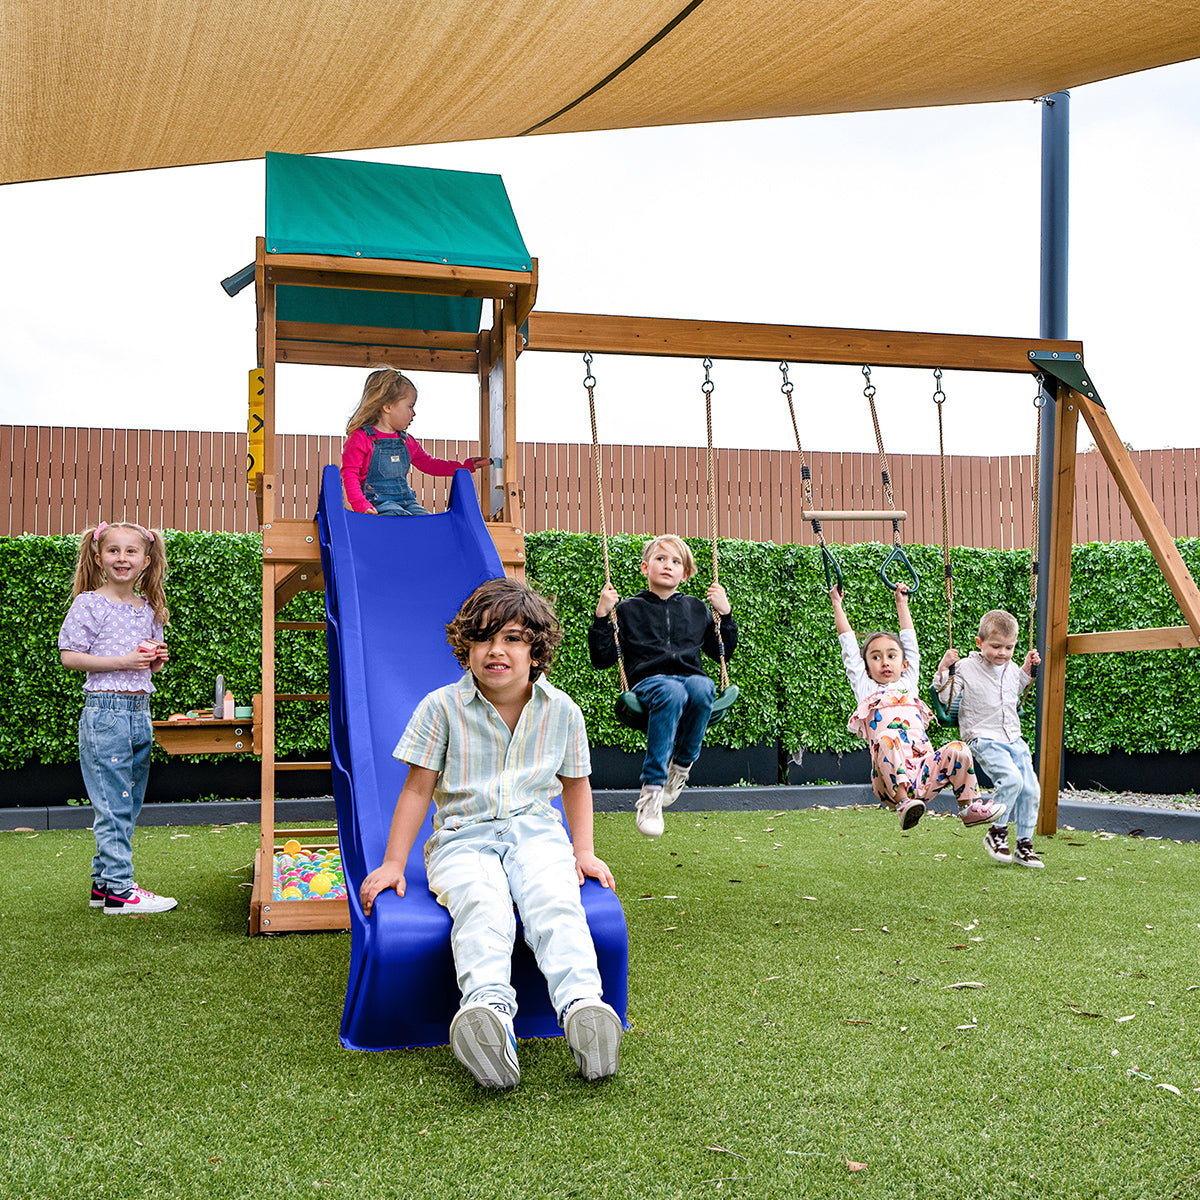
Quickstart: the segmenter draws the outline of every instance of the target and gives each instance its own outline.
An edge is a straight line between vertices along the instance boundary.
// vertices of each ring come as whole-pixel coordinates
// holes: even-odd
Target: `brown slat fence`
[[[1,535],[75,533],[101,519],[125,516],[156,528],[242,532],[257,529],[254,500],[246,485],[247,438],[244,433],[15,426],[0,426],[0,505]],[[703,448],[607,445],[600,447],[609,532],[675,531],[685,536],[708,536],[706,454]],[[800,519],[800,466],[798,453],[778,450],[718,450],[715,457],[718,532],[720,536],[811,545],[811,528]],[[986,457],[956,456],[947,459],[951,539],[953,545],[1025,549],[1031,537],[1031,455]],[[522,442],[518,449],[526,529],[600,532],[589,445]],[[1133,451],[1133,459],[1173,537],[1200,537],[1200,450]],[[1074,539],[1078,542],[1138,540],[1140,535],[1100,455],[1091,451],[1078,459]],[[312,516],[322,467],[340,462],[341,437],[290,434],[277,436],[280,517]],[[897,507],[910,512],[902,534],[908,544],[941,544],[941,476],[937,455],[889,455]],[[816,506],[828,509],[886,509],[874,455],[826,451],[809,453]],[[830,541],[890,540],[889,525],[858,522],[826,526]],[[427,508],[444,508],[449,481],[413,473],[412,481]],[[436,457],[462,460],[478,452],[477,442],[427,439],[422,446]]]

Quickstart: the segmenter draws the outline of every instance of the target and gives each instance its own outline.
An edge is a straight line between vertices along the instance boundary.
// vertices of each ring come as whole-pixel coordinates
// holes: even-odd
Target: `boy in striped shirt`
[[[619,1015],[603,1001],[595,951],[578,891],[587,875],[613,888],[612,871],[594,852],[589,750],[583,716],[573,701],[544,678],[562,634],[549,603],[513,579],[487,581],[469,597],[447,629],[448,640],[465,672],[459,681],[430,693],[417,707],[393,754],[409,764],[382,864],[366,877],[359,892],[367,915],[377,895],[389,887],[405,895],[405,863],[432,799],[435,805],[434,832],[424,847],[429,887],[452,916],[451,943],[462,1001],[450,1029],[451,1050],[485,1088],[513,1088],[521,1079],[512,1023],[517,1000],[509,979],[517,908],[574,1057],[586,1079],[600,1079],[616,1073],[623,1028]],[[573,841],[568,839],[552,800],[560,794]]]

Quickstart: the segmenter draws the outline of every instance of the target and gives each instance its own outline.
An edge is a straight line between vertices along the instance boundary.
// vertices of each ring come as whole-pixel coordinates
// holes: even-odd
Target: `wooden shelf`
[[[188,721],[152,721],[154,738],[170,755],[193,754],[220,754],[255,753],[260,729],[252,719],[231,719],[202,718]]]

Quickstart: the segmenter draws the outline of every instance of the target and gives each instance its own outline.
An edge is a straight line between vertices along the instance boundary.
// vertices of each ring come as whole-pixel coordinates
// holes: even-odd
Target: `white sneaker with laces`
[[[606,1078],[616,1073],[619,1065],[620,1046],[624,1031],[621,1019],[613,1008],[598,998],[576,1000],[568,1006],[563,1021],[564,1035],[583,1076],[590,1081]]]
[[[639,832],[648,837],[658,837],[662,835],[665,827],[662,814],[663,802],[663,787],[658,785],[643,785],[636,806],[636,826]]]
[[[175,898],[160,896],[135,884],[125,892],[108,891],[104,900],[103,909],[105,915],[145,915],[170,911],[178,905]]]
[[[521,1080],[515,1035],[508,1006],[500,1002],[480,1002],[463,1005],[456,1014],[450,1026],[450,1045],[455,1056],[471,1073],[480,1085],[487,1088],[504,1089],[515,1087]]]
[[[679,797],[687,782],[692,764],[680,765],[673,761],[669,764],[666,782],[663,788],[662,797],[662,804],[664,808],[672,805]]]
[[[1031,868],[1044,868],[1044,864],[1035,851],[1031,839],[1018,839],[1013,856],[1014,863]]]
[[[991,858],[1002,865],[1010,865],[1013,860],[1013,854],[1008,844],[1007,827],[993,825],[984,836],[985,850]]]

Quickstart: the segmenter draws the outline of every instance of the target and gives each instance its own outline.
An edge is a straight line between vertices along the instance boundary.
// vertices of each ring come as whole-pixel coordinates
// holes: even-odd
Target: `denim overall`
[[[373,449],[363,487],[364,496],[380,515],[420,515],[429,513],[420,504],[407,479],[412,465],[405,434],[390,438],[381,437],[373,426],[364,426],[365,431],[372,440]]]

